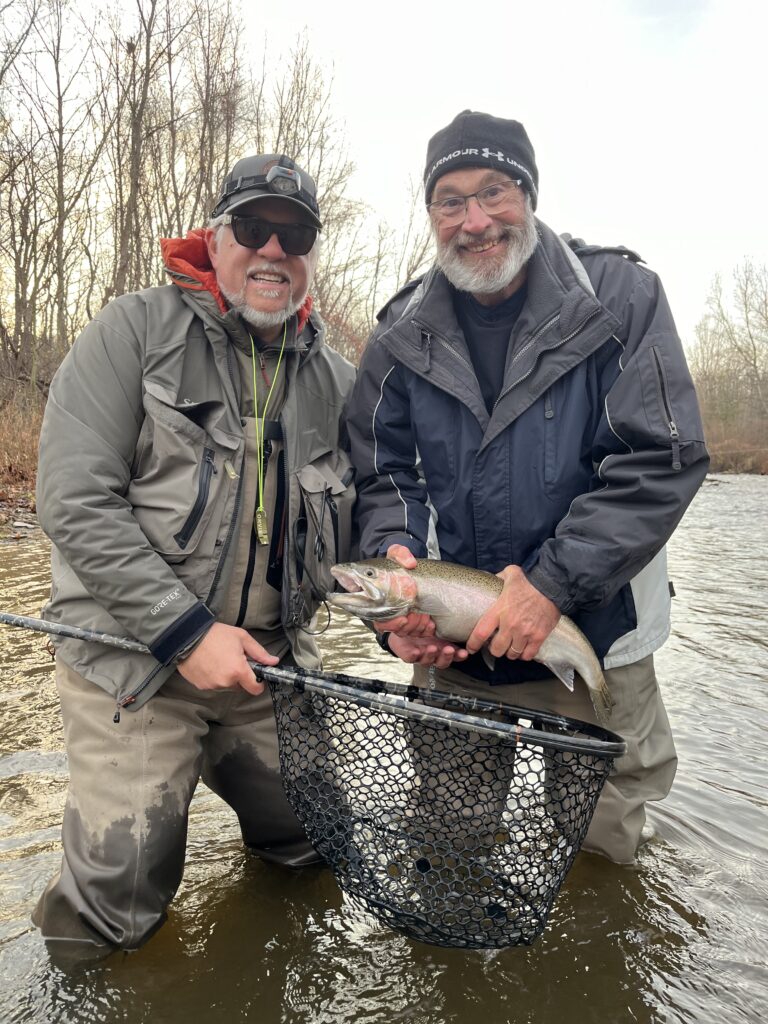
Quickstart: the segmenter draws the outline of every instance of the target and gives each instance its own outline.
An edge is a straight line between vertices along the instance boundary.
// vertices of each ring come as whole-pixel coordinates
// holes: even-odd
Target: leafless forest
[[[727,283],[715,278],[705,313],[696,330],[696,338],[689,352],[689,361],[696,383],[714,470],[768,473],[768,268],[745,259]]]
[[[243,11],[234,0],[138,0],[122,14],[108,12],[106,3],[80,6],[67,0],[0,0],[0,483],[28,484],[33,478],[40,415],[51,376],[85,322],[115,295],[165,282],[158,240],[204,225],[223,176],[236,158],[255,151],[291,153],[318,181],[324,224],[322,255],[313,292],[328,327],[330,343],[356,361],[378,309],[391,291],[423,267],[429,255],[429,239],[415,188],[405,227],[396,231],[379,221],[352,188],[354,145],[334,114],[332,77],[300,35],[275,73],[267,50],[256,57],[244,44]],[[716,280],[690,353],[716,469],[768,472],[768,269],[745,262],[728,285]]]

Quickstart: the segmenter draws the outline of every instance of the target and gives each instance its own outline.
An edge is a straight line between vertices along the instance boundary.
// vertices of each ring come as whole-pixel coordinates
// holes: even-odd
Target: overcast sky
[[[661,275],[683,339],[690,343],[715,273],[729,282],[734,266],[746,257],[768,264],[768,202],[766,198],[766,42],[768,38],[768,2],[761,0],[555,0],[426,3],[385,0],[379,3],[303,0],[281,3],[258,1],[242,4],[257,47],[267,34],[269,56],[286,55],[299,32],[305,31],[313,57],[333,74],[332,109],[342,121],[357,170],[354,190],[381,216],[394,224],[406,209],[408,180],[422,176],[427,139],[464,108],[522,120],[535,147],[540,179],[538,215],[556,231],[568,231],[592,243],[623,244],[638,251],[649,266]]]

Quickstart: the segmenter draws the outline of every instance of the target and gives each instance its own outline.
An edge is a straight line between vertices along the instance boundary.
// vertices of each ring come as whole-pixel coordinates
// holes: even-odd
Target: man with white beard
[[[190,800],[200,777],[236,811],[244,841],[258,856],[293,868],[319,861],[281,788],[273,704],[248,662],[321,667],[314,636],[314,612],[332,584],[329,568],[346,555],[354,494],[350,461],[341,445],[344,407],[355,369],[324,343],[324,327],[308,296],[319,253],[320,213],[313,179],[284,154],[241,158],[225,178],[208,227],[161,243],[170,284],[115,298],[82,332],[52,382],[40,443],[38,509],[41,525],[53,542],[53,589],[46,616],[55,621],[140,640],[149,653],[136,653],[71,639],[57,641],[56,668],[71,782],[63,826],[64,862],[39,901],[33,917],[53,953],[69,961],[102,957],[117,948],[136,949],[158,930],[182,877]]]
[[[629,249],[590,246],[554,232],[534,215],[538,201],[538,171],[529,137],[520,123],[466,110],[433,136],[428,145],[424,176],[425,198],[436,248],[436,265],[422,278],[409,284],[385,307],[363,357],[350,405],[349,429],[356,471],[361,556],[391,556],[407,567],[426,555],[500,574],[505,584],[499,600],[480,619],[463,649],[439,639],[428,616],[413,614],[378,625],[381,646],[415,667],[415,682],[594,721],[594,711],[581,679],[571,694],[532,658],[563,613],[575,619],[601,659],[614,704],[611,725],[628,743],[602,796],[583,847],[621,863],[633,863],[645,821],[645,802],[666,796],[677,768],[675,748],[654,672],[653,655],[669,634],[670,589],[663,548],[706,474],[708,460],[695,393],[661,283]],[[487,644],[496,661],[491,670],[479,650]]]

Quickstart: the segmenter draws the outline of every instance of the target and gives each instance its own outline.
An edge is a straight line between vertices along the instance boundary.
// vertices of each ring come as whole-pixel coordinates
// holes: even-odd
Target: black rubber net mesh
[[[277,720],[283,782],[292,807],[346,894],[384,923],[414,939],[442,946],[488,949],[533,942],[544,929],[551,906],[581,844],[615,756],[624,750],[619,736],[597,727],[559,716],[376,681],[354,680],[354,686],[337,686],[334,692],[316,692],[308,680],[271,684]]]

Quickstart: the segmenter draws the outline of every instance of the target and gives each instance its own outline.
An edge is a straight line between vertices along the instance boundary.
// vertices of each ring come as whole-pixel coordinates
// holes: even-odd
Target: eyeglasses
[[[277,236],[279,244],[286,254],[295,255],[304,255],[310,252],[317,238],[318,229],[311,225],[277,223],[258,217],[228,215],[225,223],[230,223],[236,242],[246,248],[261,249],[273,235]]]
[[[521,192],[522,180],[509,179],[502,182],[497,182],[469,195],[450,196],[427,204],[427,208],[434,219],[446,225],[461,223],[465,219],[469,200],[474,197],[483,211],[492,214],[514,204],[519,198]]]

